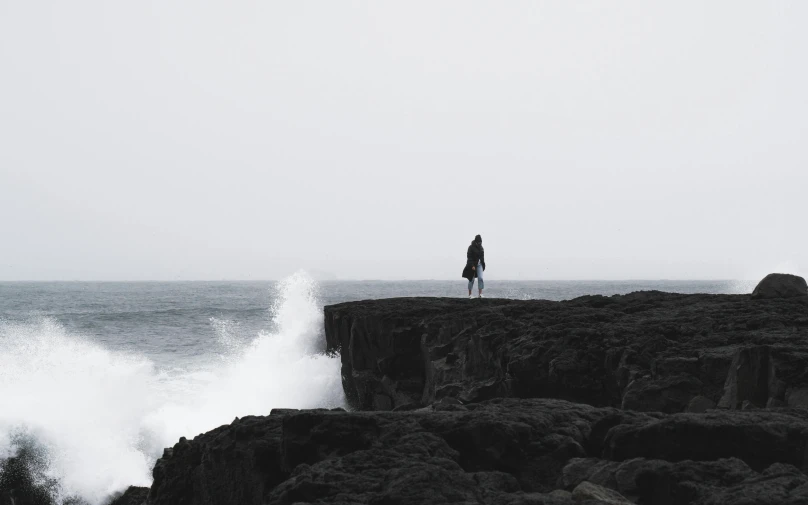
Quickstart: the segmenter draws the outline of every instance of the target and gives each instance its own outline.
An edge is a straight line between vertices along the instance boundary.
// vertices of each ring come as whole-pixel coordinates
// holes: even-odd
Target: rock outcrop
[[[344,388],[355,412],[275,410],[269,417],[247,417],[191,440],[182,439],[157,462],[147,505],[231,503],[249,504],[394,504],[471,503],[503,505],[542,504],[742,505],[752,503],[798,505],[808,501],[808,297],[753,297],[746,295],[686,295],[647,292],[613,297],[589,296],[565,302],[497,300],[397,299],[347,303],[324,308],[327,350],[341,353]]]
[[[514,505],[521,504],[678,504],[808,503],[808,479],[803,472],[808,468],[808,412],[796,410],[764,411],[716,411],[706,414],[637,413],[546,399],[496,399],[446,410],[444,403],[406,412],[275,411],[268,417],[247,417],[190,441],[182,440],[159,461],[148,504],[154,505],[236,503],[243,505],[308,503],[329,504],[410,504],[465,503]]]
[[[149,488],[130,486],[126,491],[119,496],[116,496],[109,505],[142,505],[146,504],[149,492]]]
[[[162,458],[158,460],[153,471],[153,480],[148,503],[154,505],[205,504],[210,503],[259,504],[272,489],[288,477],[290,471],[285,470],[279,457],[281,450],[283,416],[276,415],[267,417],[245,417],[201,435],[190,441],[183,438],[172,448],[166,449]]]
[[[803,472],[791,465],[776,463],[759,472],[755,471],[736,457],[711,461],[691,461],[671,462],[638,458],[620,462],[607,461],[596,459],[572,459],[565,469],[559,485],[566,487],[574,486],[580,482],[591,482],[619,492],[632,501],[656,505],[730,505],[734,504],[779,505],[799,505],[807,502],[808,479]]]
[[[638,411],[685,412],[695,397],[728,409],[808,405],[808,297],[753,299],[747,295],[685,295],[656,292],[640,292],[622,296],[587,296],[566,302],[413,298],[348,303],[325,307],[325,327],[328,350],[341,352],[343,385],[353,407],[365,410],[388,410],[419,407],[450,397],[464,404],[497,397],[550,397],[599,406],[613,406]]]
[[[752,293],[752,297],[758,299],[784,298],[808,296],[808,286],[804,278],[794,275],[777,273],[767,275],[756,287]]]
[[[0,505],[50,505],[54,490],[58,489],[58,481],[47,475],[43,470],[45,466],[44,451],[31,440],[23,440],[17,452],[12,456],[0,460]]]

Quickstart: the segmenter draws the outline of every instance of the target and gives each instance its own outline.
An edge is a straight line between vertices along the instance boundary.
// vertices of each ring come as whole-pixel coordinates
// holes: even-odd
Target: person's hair
[[[480,235],[479,234],[475,236],[475,241],[479,243],[483,242],[482,241],[482,239]]]

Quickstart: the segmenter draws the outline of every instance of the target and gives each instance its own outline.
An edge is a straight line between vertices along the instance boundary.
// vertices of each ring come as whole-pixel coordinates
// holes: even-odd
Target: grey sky
[[[483,235],[490,279],[757,278],[774,269],[808,274],[805,192],[808,182],[808,1],[546,2],[140,1],[136,2],[0,0],[0,280],[272,279],[304,267],[335,273],[340,278],[459,278],[468,244],[477,232]]]

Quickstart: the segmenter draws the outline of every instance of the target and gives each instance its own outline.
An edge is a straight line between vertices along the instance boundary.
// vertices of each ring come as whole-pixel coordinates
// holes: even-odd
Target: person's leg
[[[468,285],[468,292],[470,298],[472,295],[473,286],[473,282],[474,278],[473,277],[469,280]]]
[[[483,289],[484,289],[483,270],[482,263],[480,262],[477,267],[478,279],[478,293],[480,297],[482,297]]]

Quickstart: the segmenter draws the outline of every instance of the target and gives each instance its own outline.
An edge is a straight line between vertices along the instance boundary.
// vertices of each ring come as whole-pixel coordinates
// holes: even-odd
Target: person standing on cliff
[[[481,235],[477,235],[468,248],[467,253],[467,262],[461,277],[468,279],[468,288],[469,298],[472,298],[472,293],[475,276],[478,280],[478,297],[482,299],[484,286],[483,275],[485,268],[484,249],[482,245]]]

